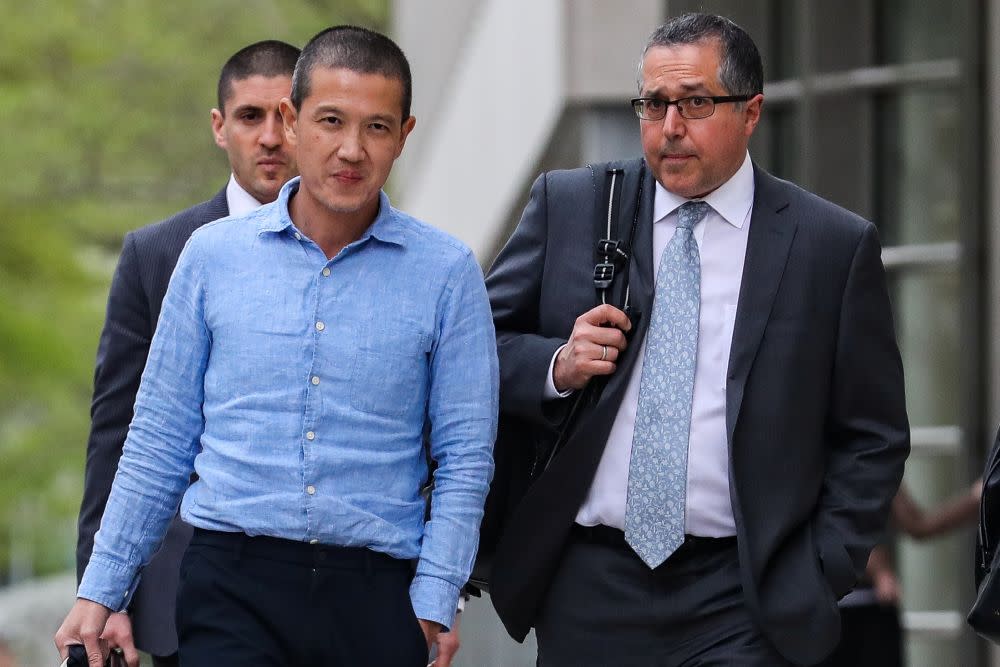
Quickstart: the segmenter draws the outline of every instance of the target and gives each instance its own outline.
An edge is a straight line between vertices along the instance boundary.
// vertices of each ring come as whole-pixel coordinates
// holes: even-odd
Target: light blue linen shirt
[[[453,238],[391,207],[387,195],[381,194],[379,214],[363,236],[330,260],[290,220],[287,204],[300,185],[297,178],[283,187],[276,202],[246,215],[221,219],[196,231],[184,249],[171,280],[136,401],[135,412],[94,550],[77,595],[117,610],[127,605],[142,567],[154,553],[183,496],[181,517],[195,527],[335,545],[366,547],[402,559],[418,559],[410,594],[416,616],[451,626],[460,589],[468,578],[478,542],[478,528],[493,468],[492,447],[496,432],[498,369],[493,324],[481,271],[470,250]],[[428,522],[421,490],[428,477],[424,442],[437,465]]]

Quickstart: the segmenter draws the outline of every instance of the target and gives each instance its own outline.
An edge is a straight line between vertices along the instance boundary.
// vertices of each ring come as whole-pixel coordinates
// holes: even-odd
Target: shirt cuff
[[[452,627],[458,603],[460,588],[440,578],[419,574],[414,577],[410,587],[410,597],[415,614],[418,619],[436,622],[444,626],[446,630]]]
[[[566,343],[557,349],[551,358],[545,386],[543,392],[543,400],[553,400],[561,398],[565,398],[573,394],[574,390],[571,388],[563,392],[559,392],[555,386],[554,381],[554,367],[557,356],[566,345]]]
[[[92,557],[86,569],[77,592],[77,597],[86,599],[102,605],[114,612],[125,611],[130,603],[140,578],[139,574],[130,575],[117,563],[99,557]]]

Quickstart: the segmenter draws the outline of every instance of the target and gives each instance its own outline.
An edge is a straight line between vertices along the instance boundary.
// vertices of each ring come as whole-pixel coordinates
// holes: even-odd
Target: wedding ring
[[[605,361],[607,357],[608,348],[607,345],[602,345],[602,352],[601,361]]]

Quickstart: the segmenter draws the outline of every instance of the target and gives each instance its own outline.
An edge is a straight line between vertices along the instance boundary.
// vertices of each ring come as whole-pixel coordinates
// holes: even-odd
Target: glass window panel
[[[798,113],[793,105],[775,105],[769,106],[765,103],[761,124],[751,139],[750,150],[752,158],[774,175],[794,182],[798,178],[801,142],[799,140]]]
[[[903,609],[910,611],[962,611],[965,604],[966,582],[972,582],[971,562],[969,547],[972,526],[950,534],[919,542],[905,536],[900,536],[897,551],[897,571],[901,584]],[[964,478],[965,466],[961,458],[946,455],[928,456],[913,455],[906,464],[905,484],[916,502],[927,510],[932,510],[964,490],[960,480]],[[935,639],[913,635],[906,642],[910,659],[906,664],[916,667],[966,664],[961,658],[959,643],[948,639]],[[949,573],[949,576],[934,576],[934,573]]]
[[[799,27],[802,4],[801,0],[774,0],[773,5],[769,47],[766,54],[758,41],[758,48],[763,50],[765,81],[794,78],[801,75],[801,64],[798,55],[799,41],[802,37]]]
[[[893,309],[896,333],[904,367],[907,409],[911,426],[934,426],[960,423],[959,399],[962,394],[958,366],[960,345],[959,276],[957,271],[944,269],[897,269],[889,273],[889,286]]]
[[[824,96],[818,99],[814,112],[813,153],[821,158],[814,161],[812,167],[814,189],[819,195],[869,219],[872,215],[871,178],[872,174],[871,153],[871,125],[872,103],[870,99],[853,95]]]
[[[881,63],[894,64],[957,57],[961,51],[961,11],[953,0],[884,0],[876,3],[878,30],[879,59]]]
[[[959,197],[961,172],[959,158],[961,139],[959,100],[957,93],[946,89],[930,90],[908,90],[899,95],[882,98],[878,106],[878,168],[876,190],[879,201],[877,221],[884,245],[896,245],[953,241],[959,237]]]
[[[811,2],[813,14],[812,23],[815,30],[813,41],[815,66],[817,71],[826,72],[870,66],[873,62],[873,50],[871,46],[872,22],[869,0],[840,0],[836,2]]]

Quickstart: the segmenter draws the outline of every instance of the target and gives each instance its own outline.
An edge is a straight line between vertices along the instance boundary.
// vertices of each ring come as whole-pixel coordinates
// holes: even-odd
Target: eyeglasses
[[[639,97],[631,100],[632,107],[638,117],[643,120],[654,121],[662,120],[666,115],[668,108],[672,105],[676,106],[681,117],[687,119],[702,119],[710,116],[714,113],[716,104],[731,102],[742,102],[750,100],[753,96],[747,95],[736,95],[732,96],[695,96],[669,100],[653,97]]]

